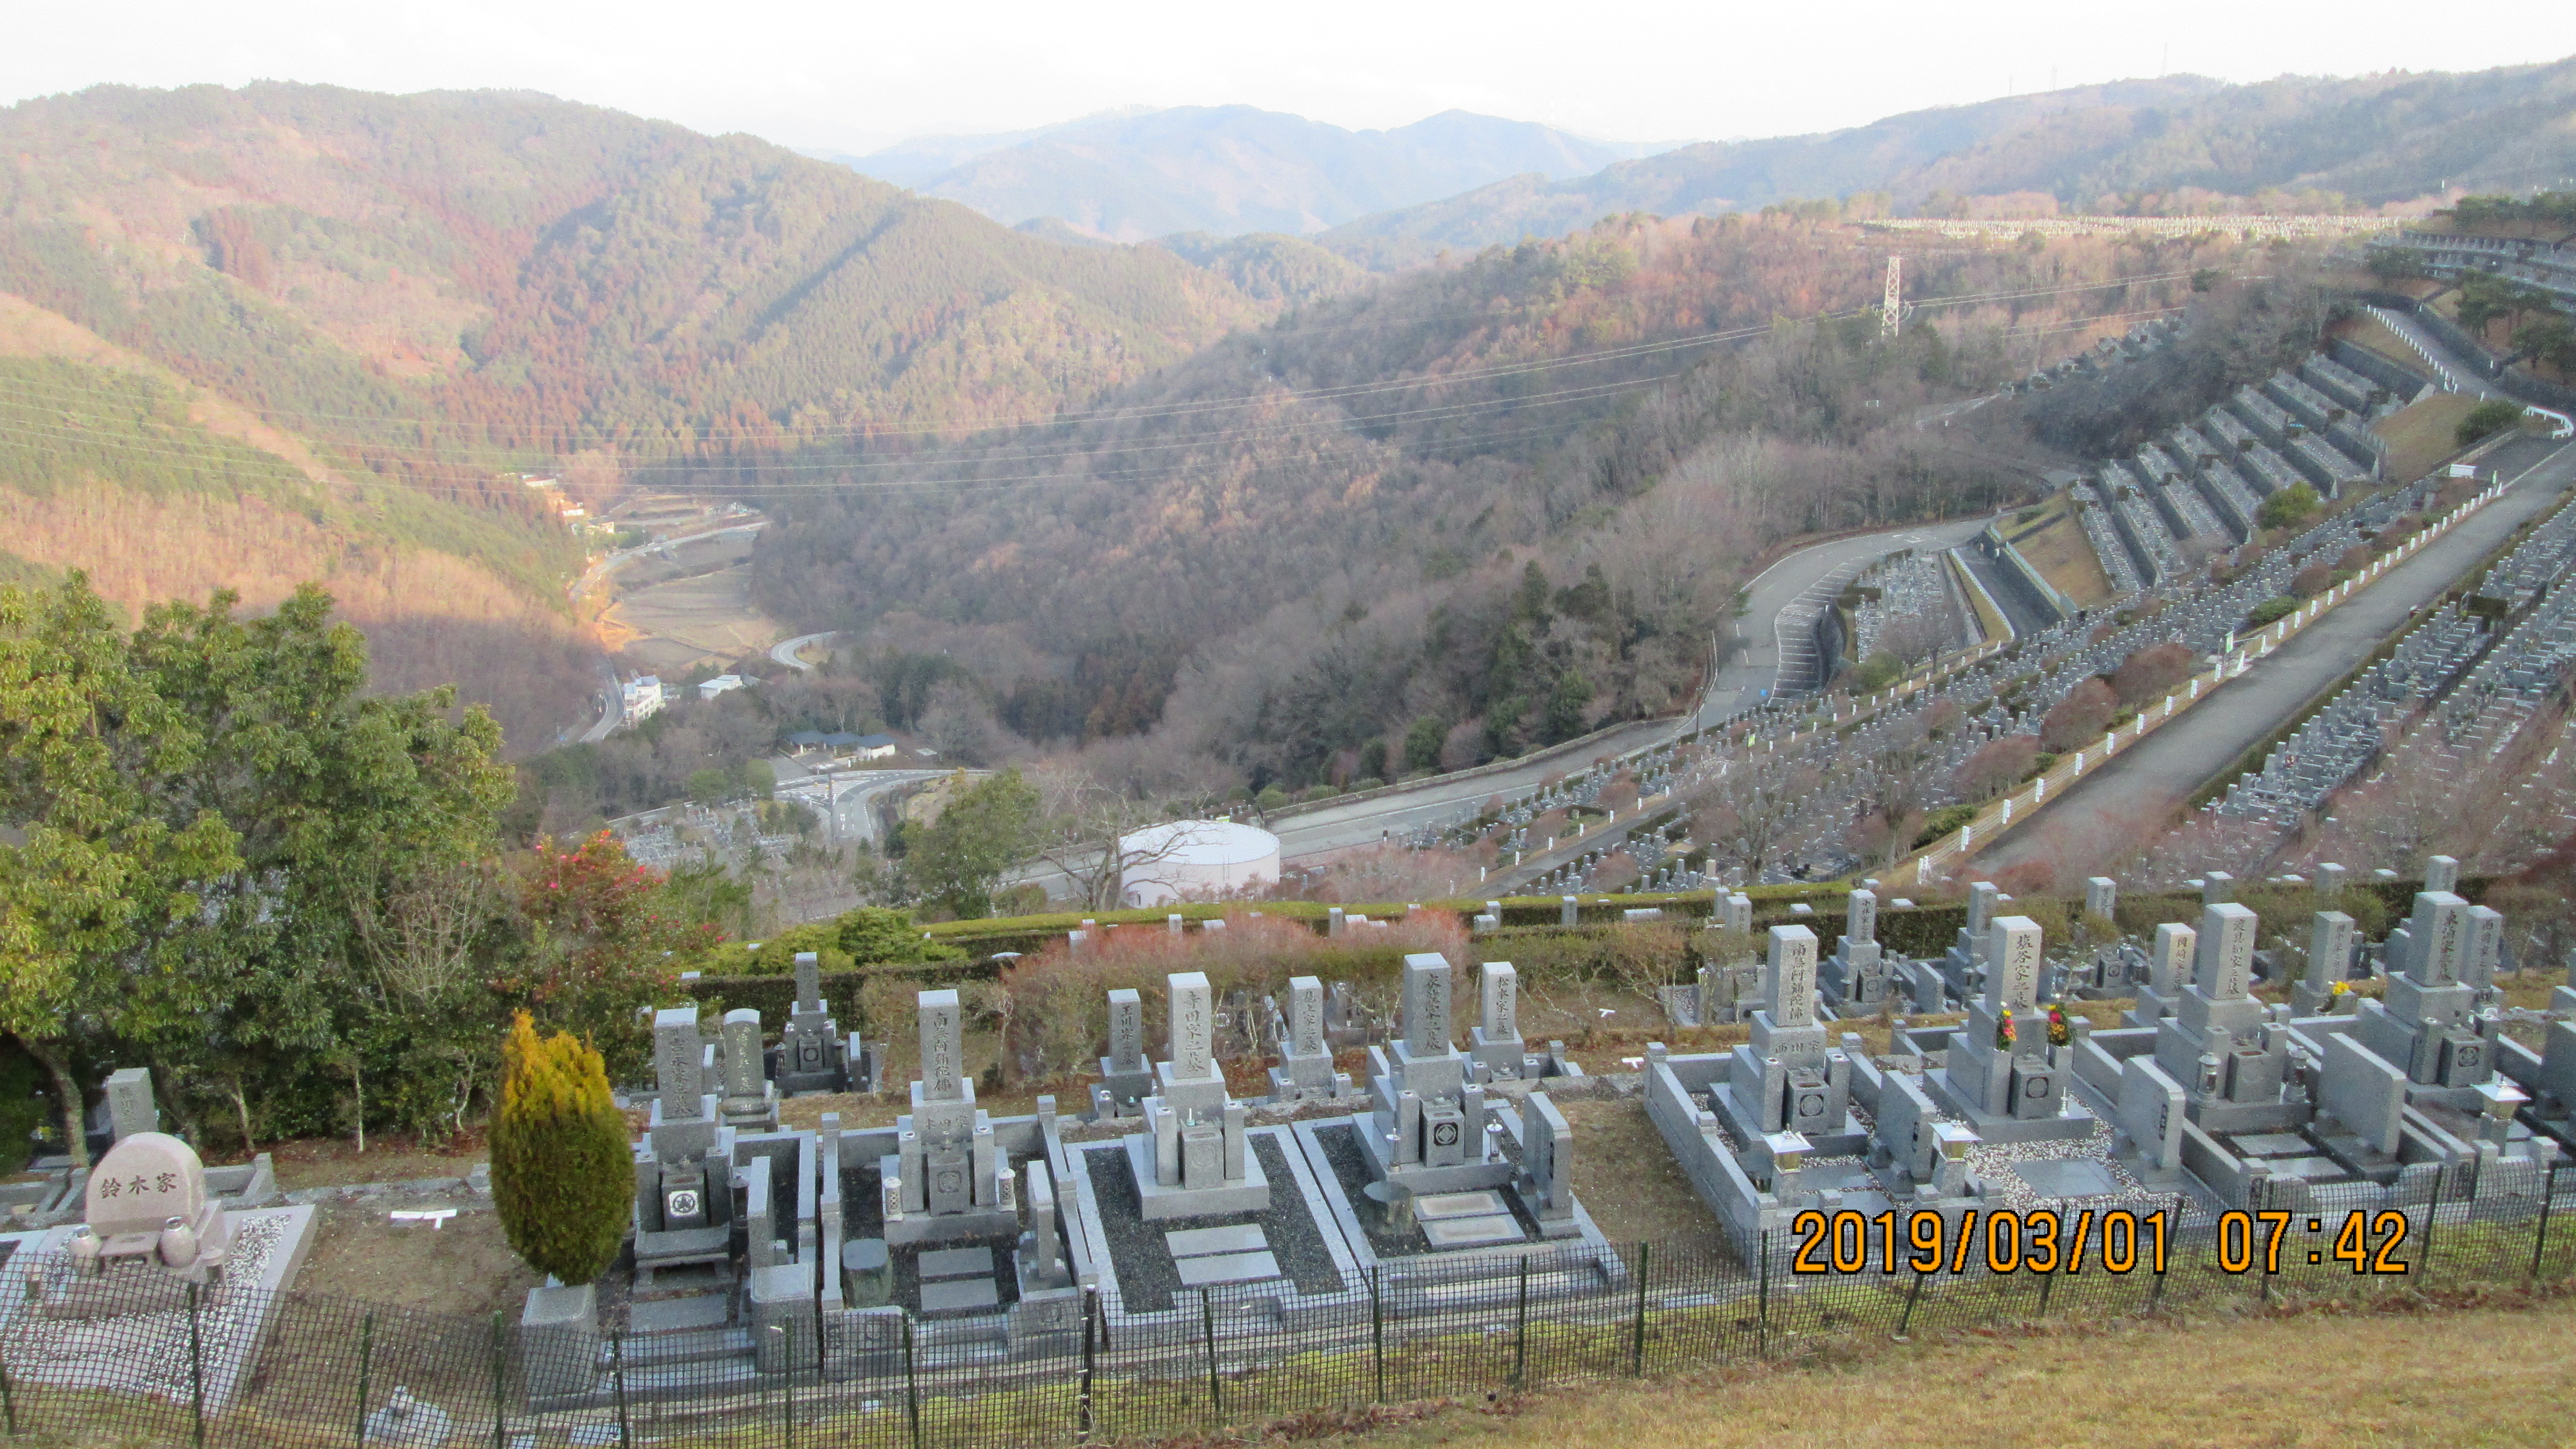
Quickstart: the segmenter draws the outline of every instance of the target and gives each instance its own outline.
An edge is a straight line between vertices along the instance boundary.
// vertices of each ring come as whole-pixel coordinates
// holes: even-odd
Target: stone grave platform
[[[9,1263],[42,1297],[0,1293],[0,1333],[12,1343],[11,1372],[20,1379],[61,1387],[154,1395],[177,1405],[191,1402],[189,1319],[183,1299],[137,1290],[130,1295],[142,1311],[57,1318],[45,1312],[45,1299],[72,1292],[74,1271],[67,1251],[74,1229],[60,1227],[21,1237]],[[207,1410],[219,1413],[245,1390],[283,1302],[315,1238],[315,1207],[299,1205],[227,1213],[231,1242],[220,1280],[204,1294],[197,1320]],[[130,1271],[177,1284],[150,1266]]]
[[[1246,1131],[1247,1168],[1268,1184],[1267,1206],[1166,1218],[1148,1218],[1138,1184],[1153,1182],[1150,1171],[1138,1174],[1130,1145],[1144,1140],[1136,1136],[1105,1142],[1064,1144],[1066,1199],[1089,1248],[1104,1312],[1121,1342],[1185,1342],[1201,1332],[1197,1301],[1203,1292],[1226,1313],[1261,1312],[1282,1325],[1365,1296],[1363,1275],[1330,1206],[1329,1197],[1290,1127],[1269,1125]]]
[[[1579,1202],[1571,1204],[1572,1231],[1549,1237],[1520,1193],[1515,1180],[1522,1153],[1520,1118],[1513,1113],[1496,1113],[1503,1132],[1496,1134],[1495,1181],[1471,1180],[1413,1195],[1411,1221],[1394,1228],[1366,1190],[1377,1178],[1364,1135],[1373,1117],[1300,1121],[1293,1128],[1323,1188],[1334,1218],[1364,1274],[1384,1267],[1450,1265],[1440,1276],[1461,1279],[1517,1273],[1517,1259],[1533,1255],[1589,1264],[1590,1287],[1624,1280],[1625,1267]]]

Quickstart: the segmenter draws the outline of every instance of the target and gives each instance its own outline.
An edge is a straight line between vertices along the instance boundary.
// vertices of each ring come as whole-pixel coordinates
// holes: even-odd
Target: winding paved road
[[[2434,601],[2523,524],[2556,504],[2576,482],[2576,445],[2556,446],[2524,438],[2491,455],[2500,476],[2521,475],[2504,495],[2336,608],[2203,701],[2057,795],[1973,857],[1976,871],[1994,874],[2028,859],[2049,859],[2062,883],[2100,872],[2135,838],[2136,829],[2161,820],[2250,749],[2278,730],[2311,699],[2362,663],[2381,642],[2406,627],[2414,610]]]
[[[1913,526],[1822,542],[1784,556],[1747,585],[1747,609],[1735,622],[1735,636],[1697,710],[1683,719],[1640,722],[1582,746],[1549,751],[1501,770],[1470,776],[1443,776],[1389,794],[1309,811],[1273,821],[1267,826],[1281,838],[1283,859],[1293,861],[1378,841],[1470,812],[1490,796],[1527,791],[1550,775],[1575,769],[1594,758],[1643,750],[1684,732],[1707,727],[1756,707],[1767,693],[1802,682],[1794,671],[1814,669],[1811,627],[1818,611],[1868,562],[1900,549],[1946,549],[1976,535],[1989,520],[1979,519]]]
[[[837,632],[828,630],[798,636],[782,641],[771,648],[770,655],[777,662],[801,672],[811,672],[817,667],[798,656],[805,647],[834,637]]]

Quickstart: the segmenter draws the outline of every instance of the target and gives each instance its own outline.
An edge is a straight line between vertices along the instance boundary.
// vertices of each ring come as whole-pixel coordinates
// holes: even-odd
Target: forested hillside
[[[718,137],[522,93],[374,95],[310,86],[167,91],[104,88],[0,111],[0,355],[61,358],[164,381],[195,419],[237,440],[244,456],[140,514],[118,500],[161,492],[168,417],[137,433],[121,387],[86,371],[23,376],[0,403],[0,425],[18,447],[10,486],[53,490],[14,515],[10,552],[38,565],[90,567],[121,601],[229,584],[271,603],[295,577],[334,577],[375,637],[380,673],[399,686],[459,677],[469,697],[499,701],[539,657],[556,663],[581,653],[560,589],[577,557],[509,471],[575,465],[591,480],[655,480],[858,435],[1044,414],[1142,376],[1273,307],[1163,249],[1067,249],[743,136]],[[543,744],[597,677],[579,662],[541,697],[500,704],[516,745]],[[269,476],[301,473],[312,506],[276,504]],[[1280,299],[1320,284],[1275,265],[1260,284]],[[406,520],[381,528],[354,522],[370,510]]]
[[[1607,223],[1560,243],[1526,244],[1312,305],[1110,396],[1092,419],[1008,436],[875,479],[940,479],[943,489],[879,487],[862,478],[766,491],[763,503],[788,521],[764,535],[754,565],[763,606],[812,627],[856,628],[886,670],[925,660],[952,679],[951,707],[982,706],[998,741],[1145,741],[1158,770],[1294,783],[1479,759],[1675,706],[1690,692],[1747,563],[1788,535],[1993,508],[2028,488],[2038,450],[2012,428],[1987,439],[1906,422],[1919,404],[1981,393],[2080,340],[2081,320],[2182,303],[2195,268],[2230,269],[2228,245],[2081,242],[1919,256],[1915,292],[1936,310],[1892,347],[1860,310],[1875,297],[1885,255],[1845,228],[1778,216]],[[1855,318],[1818,326],[1774,322],[1823,313]]]
[[[2353,78],[2292,77],[2236,87],[2191,76],[2113,83],[1911,113],[1836,133],[1688,146],[1565,181],[1524,174],[1446,200],[1361,219],[1322,235],[1325,245],[1376,266],[1399,265],[1437,252],[1560,234],[1602,217],[1642,210],[1664,215],[1750,210],[1790,199],[1861,197],[1902,215],[2046,215],[2061,209],[2156,215],[2261,207],[2327,210],[2408,201],[2451,188],[2503,190],[2555,182],[2576,170],[2576,58],[2551,64],[2465,74],[2386,74]]]

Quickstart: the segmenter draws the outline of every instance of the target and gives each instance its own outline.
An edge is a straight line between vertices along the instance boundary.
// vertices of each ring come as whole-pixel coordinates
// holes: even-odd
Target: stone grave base
[[[1261,1313],[1268,1322],[1294,1327],[1304,1318],[1346,1313],[1365,1301],[1365,1279],[1328,1202],[1327,1190],[1291,1128],[1271,1125],[1247,1130],[1247,1166],[1262,1173],[1269,1190],[1257,1208],[1151,1220],[1143,1213],[1135,1160],[1128,1145],[1141,1139],[1063,1145],[1059,1193],[1090,1255],[1104,1314],[1117,1343],[1195,1343],[1202,1331],[1199,1300],[1205,1293],[1220,1314]]]
[[[191,1402],[190,1323],[183,1296],[164,1309],[157,1294],[137,1295],[153,1306],[138,1312],[56,1320],[45,1314],[43,1299],[76,1291],[66,1250],[72,1229],[60,1226],[21,1243],[9,1262],[38,1298],[0,1293],[0,1335],[12,1343],[11,1373],[23,1379],[64,1387],[158,1396],[176,1405]],[[220,1288],[201,1298],[196,1324],[207,1412],[226,1409],[247,1384],[285,1297],[312,1246],[316,1208],[300,1206],[227,1212],[232,1241]]]
[[[1369,1183],[1380,1180],[1380,1159],[1366,1152],[1375,1113],[1349,1119],[1321,1119],[1295,1123],[1294,1129],[1316,1171],[1331,1212],[1363,1273],[1404,1271],[1429,1275],[1414,1281],[1444,1283],[1444,1305],[1474,1282],[1507,1282],[1518,1274],[1520,1259],[1534,1255],[1551,1260],[1548,1272],[1575,1275],[1587,1289],[1625,1281],[1626,1269],[1578,1200],[1564,1217],[1541,1221],[1524,1202],[1513,1181],[1519,1167],[1514,1156],[1501,1153],[1478,1170],[1488,1180],[1414,1188],[1418,1169],[1400,1169],[1395,1182],[1413,1188],[1413,1223],[1400,1231],[1389,1228],[1377,1208],[1357,1196]],[[1499,1115],[1512,1151],[1517,1153],[1521,1118],[1509,1113]],[[1433,1174],[1459,1174],[1463,1169],[1427,1169]]]
[[[1160,1185],[1156,1180],[1153,1143],[1149,1134],[1135,1133],[1123,1139],[1145,1219],[1154,1221],[1266,1210],[1272,1194],[1258,1154],[1251,1151],[1247,1140],[1244,1177],[1214,1188],[1190,1188]]]
[[[1417,1164],[1397,1165],[1392,1161],[1393,1145],[1388,1139],[1394,1128],[1389,1115],[1380,1111],[1359,1114],[1350,1119],[1357,1129],[1359,1145],[1368,1158],[1373,1179],[1393,1181],[1419,1196],[1496,1188],[1508,1185],[1517,1173],[1517,1165],[1496,1151],[1484,1161],[1442,1166]],[[1513,1133],[1517,1138],[1517,1115],[1505,1112]]]
[[[1923,1081],[1928,1094],[1943,1111],[1961,1120],[1988,1143],[2015,1143],[2081,1139],[2092,1134],[2094,1123],[2093,1117],[2067,1114],[2065,1099],[2061,1092],[2056,1116],[2026,1119],[1988,1113],[1951,1087],[1946,1068],[1934,1068],[1924,1074]]]

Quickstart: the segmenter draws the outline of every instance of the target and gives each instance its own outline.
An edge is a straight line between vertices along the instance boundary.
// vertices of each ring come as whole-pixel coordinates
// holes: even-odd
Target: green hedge
[[[1081,924],[1080,913],[954,922],[925,927],[938,941],[967,951],[970,961],[929,966],[826,969],[826,995],[839,1011],[863,981],[887,972],[910,973],[933,985],[997,975],[992,958],[1002,953],[1034,954]],[[1753,887],[1745,892],[1754,902],[1755,929],[1804,920],[1829,946],[1839,933],[1850,882]],[[1965,904],[1948,903],[1893,910],[1883,890],[1879,935],[1887,948],[1917,957],[1940,954],[1965,923]],[[1661,908],[1669,921],[1692,927],[1712,914],[1713,894],[1705,891],[1578,896],[1576,930],[1620,923],[1628,909]],[[786,975],[711,976],[690,984],[701,999],[720,989],[731,1006],[758,1006],[766,1018],[783,1018],[794,991]],[[2143,936],[2161,921],[2197,922],[2201,908],[2197,893],[2123,892],[2116,916],[2123,930]],[[1525,933],[1562,931],[1560,899],[1552,896],[1514,896],[1501,899],[1503,931],[1482,933],[1477,940],[1525,937]],[[1246,908],[1242,903],[1204,904],[1102,913],[1093,918],[1102,924],[1158,925],[1175,912],[1194,924]],[[2378,903],[2377,914],[2390,923],[2402,918],[2421,882],[2360,879],[2349,881],[2347,889],[2368,892]],[[2056,934],[2068,929],[2081,896],[2041,898],[2015,905]],[[1301,921],[1320,934],[1327,929],[1329,905],[1313,902],[1269,902],[1253,907],[1274,918]],[[2237,894],[2259,909],[2265,901],[2305,913],[2304,891],[2283,892],[2256,882],[2243,882]],[[1484,910],[1484,897],[1420,902],[1425,907],[1471,916]],[[1403,903],[1347,905],[1348,914],[1400,921]],[[2483,900],[2489,881],[2482,876],[2462,880],[2459,893],[2474,902]],[[1812,916],[1795,916],[1791,906],[1809,904]],[[827,968],[844,966],[837,952],[827,955]]]

